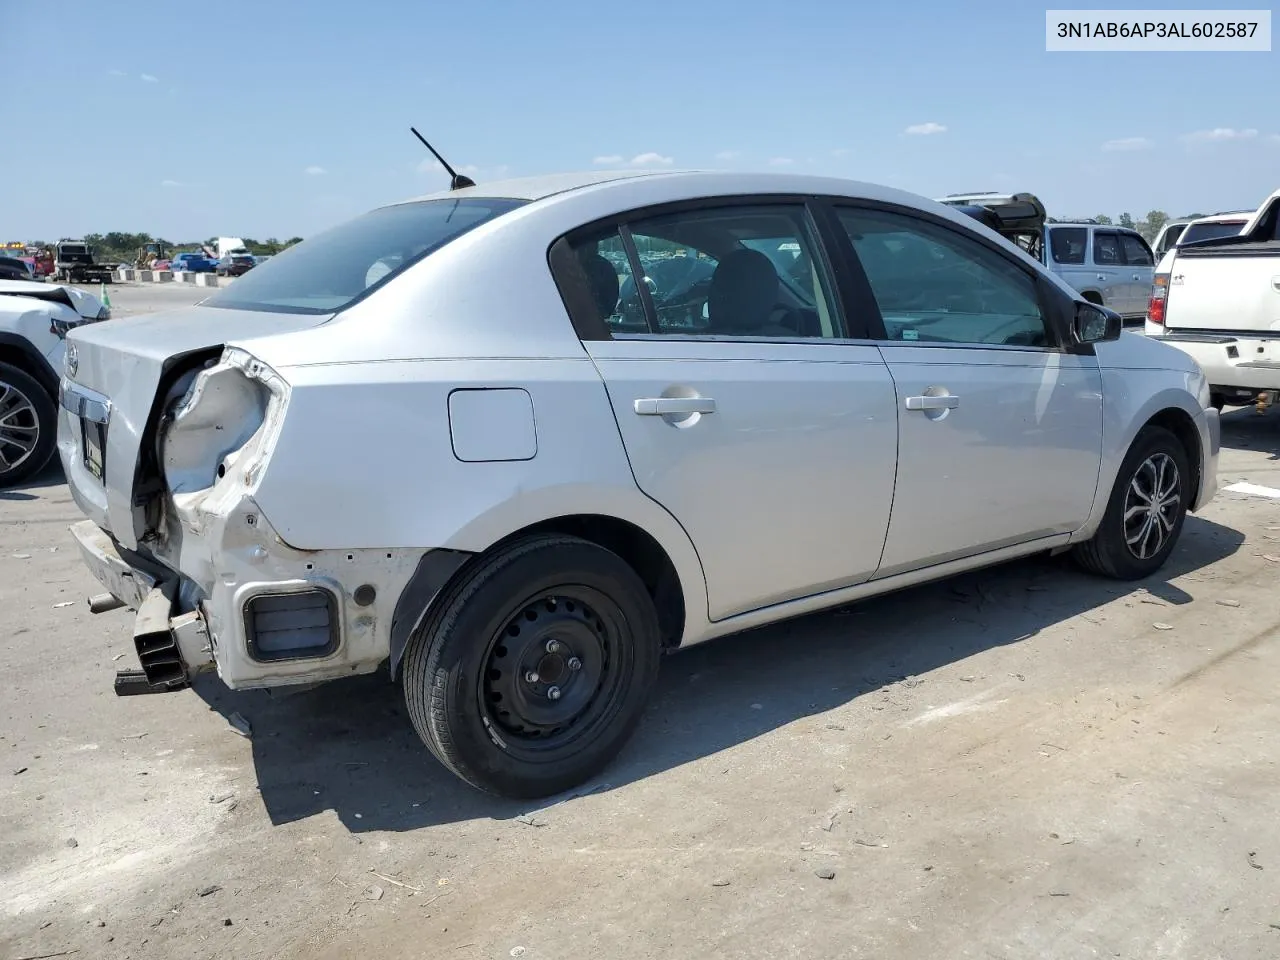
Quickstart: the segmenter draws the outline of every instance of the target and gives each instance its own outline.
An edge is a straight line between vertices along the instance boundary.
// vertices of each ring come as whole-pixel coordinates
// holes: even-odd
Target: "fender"
[[[704,571],[694,545],[685,530],[667,510],[635,487],[579,484],[560,484],[525,491],[481,514],[459,529],[441,547],[478,554],[511,534],[535,525],[574,515],[596,515],[628,522],[649,534],[667,554],[680,581],[686,618],[681,644],[694,635],[700,635],[709,621],[709,604]]]
[[[0,331],[0,358],[11,348],[20,354],[24,362],[19,365],[28,373],[56,400],[58,393],[59,377],[47,359],[24,337],[13,333]]]
[[[1087,523],[1072,536],[1072,542],[1080,542],[1092,536],[1106,511],[1121,465],[1138,433],[1153,418],[1163,411],[1175,409],[1185,413],[1194,426],[1199,443],[1196,466],[1201,488],[1209,478],[1205,469],[1206,458],[1213,453],[1206,446],[1207,437],[1203,410],[1197,409],[1193,400],[1195,395],[1189,384],[1181,387],[1166,387],[1149,396],[1142,404],[1132,411],[1125,411],[1112,402],[1112,398],[1141,395],[1141,390],[1125,391],[1114,380],[1134,379],[1148,373],[1167,380],[1172,370],[1152,370],[1103,368],[1104,419],[1102,456],[1098,483],[1092,508]],[[1193,503],[1203,504],[1211,491],[1199,489]]]
[[[534,490],[492,509],[457,531],[444,548],[426,551],[398,600],[392,617],[389,654],[391,676],[394,680],[410,637],[449,580],[471,559],[520,530],[573,515],[595,515],[626,521],[650,534],[674,565],[683,596],[685,621],[681,644],[705,635],[709,626],[706,585],[701,563],[685,531],[666,510],[642,494],[590,486],[568,485]]]

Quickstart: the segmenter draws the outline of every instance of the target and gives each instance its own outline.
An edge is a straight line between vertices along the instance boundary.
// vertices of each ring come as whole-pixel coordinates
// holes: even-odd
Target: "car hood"
[[[36,281],[0,280],[0,295],[14,295],[52,302],[60,303],[73,309],[82,317],[89,319],[99,319],[103,306],[102,302],[94,295],[78,288],[59,284],[52,284]]]
[[[317,315],[284,314],[195,306],[187,309],[115,320],[73,329],[68,335],[63,380],[63,406],[75,410],[83,397],[106,402],[108,409],[103,478],[97,481],[80,463],[67,463],[67,451],[80,445],[67,443],[63,431],[82,429],[74,415],[61,416],[59,446],[72,495],[83,512],[128,547],[136,546],[132,502],[140,454],[165,375],[185,358],[233,344],[252,351],[255,339],[304,330],[327,322],[333,314]]]

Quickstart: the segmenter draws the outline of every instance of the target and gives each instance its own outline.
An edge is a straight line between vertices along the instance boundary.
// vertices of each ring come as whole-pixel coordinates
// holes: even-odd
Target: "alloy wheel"
[[[0,475],[15,470],[32,455],[40,438],[40,426],[38,414],[32,400],[16,387],[0,380]]]
[[[1166,545],[1176,525],[1182,497],[1181,478],[1176,462],[1167,453],[1154,453],[1143,461],[1132,477],[1126,495],[1123,518],[1126,545],[1133,556],[1140,560],[1146,560],[1158,554]]]

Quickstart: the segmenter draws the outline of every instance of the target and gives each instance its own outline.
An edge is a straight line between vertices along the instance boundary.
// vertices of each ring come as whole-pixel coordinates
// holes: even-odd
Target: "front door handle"
[[[634,401],[633,407],[636,415],[649,416],[711,414],[716,412],[716,402],[713,398],[699,397],[659,397],[657,398],[641,398]]]
[[[1134,274],[1132,278],[1132,279],[1136,281],[1140,281],[1142,278],[1140,274]]]
[[[942,396],[910,396],[905,399],[906,409],[922,411],[956,409],[959,405],[960,397],[951,395]]]

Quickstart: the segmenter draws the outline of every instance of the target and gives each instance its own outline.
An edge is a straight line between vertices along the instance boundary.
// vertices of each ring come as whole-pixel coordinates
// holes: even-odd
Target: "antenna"
[[[476,186],[474,181],[464,175],[458,174],[415,128],[411,127],[411,131],[417,138],[433,155],[451,176],[450,190],[454,190]]]

